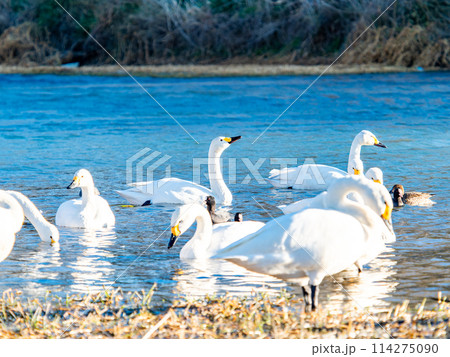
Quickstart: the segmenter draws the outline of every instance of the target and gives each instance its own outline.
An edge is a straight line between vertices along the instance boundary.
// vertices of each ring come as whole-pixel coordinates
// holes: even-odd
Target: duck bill
[[[387,148],[388,147],[380,142],[377,143],[373,145],[375,145],[375,146],[383,148]]]
[[[175,244],[178,238],[178,236],[176,236],[173,234],[171,234],[171,236],[169,240],[168,247],[168,249],[171,249]]]
[[[230,137],[231,141],[230,139],[229,144],[231,144],[241,139],[242,136],[237,136],[233,137]]]

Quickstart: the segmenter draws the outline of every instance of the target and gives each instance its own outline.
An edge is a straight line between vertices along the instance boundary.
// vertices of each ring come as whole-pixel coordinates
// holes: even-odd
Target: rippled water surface
[[[111,204],[117,220],[116,229],[104,233],[61,228],[60,246],[53,247],[41,242],[35,230],[28,223],[18,235],[14,249],[9,258],[0,264],[0,291],[10,288],[20,289],[28,296],[43,296],[47,290],[60,294],[99,291],[108,286],[121,287],[126,291],[147,290],[157,283],[156,300],[168,303],[174,296],[230,293],[244,295],[257,291],[278,292],[281,288],[298,294],[296,286],[273,278],[248,272],[231,264],[219,261],[190,263],[179,261],[179,250],[195,228],[190,229],[171,250],[167,250],[171,207],[123,207],[124,201],[113,191],[126,186],[126,160],[145,147],[172,157],[155,175],[162,177],[168,163],[173,176],[192,180],[193,158],[205,158],[211,138],[219,135],[228,136],[242,135],[242,140],[231,146],[223,155],[225,178],[235,165],[237,177],[228,184],[234,195],[234,211],[241,210],[247,219],[269,220],[269,216],[256,202],[260,202],[271,215],[280,215],[277,205],[312,196],[311,192],[272,189],[268,184],[258,182],[244,164],[243,157],[254,164],[260,158],[266,158],[259,170],[264,178],[273,167],[269,158],[295,158],[301,163],[306,158],[345,169],[352,138],[362,129],[371,130],[389,148],[364,147],[362,154],[366,169],[376,165],[384,171],[386,187],[401,182],[407,189],[436,193],[433,207],[406,207],[394,211],[393,220],[398,239],[358,277],[356,273],[341,273],[336,278],[360,306],[381,306],[406,299],[419,303],[425,297],[435,297],[438,291],[449,292],[450,245],[449,206],[449,73],[400,74],[324,76],[256,142],[251,144],[263,131],[312,81],[313,77],[170,79],[138,78],[145,87],[184,127],[200,144],[195,143],[158,105],[127,77],[30,76],[0,75],[0,188],[18,190],[29,196],[52,222],[59,205],[78,193],[66,189],[75,171],[83,167],[90,169],[101,193]],[[335,307],[351,300],[332,279],[326,278],[321,289],[321,302]],[[251,182],[243,183],[248,174]]]

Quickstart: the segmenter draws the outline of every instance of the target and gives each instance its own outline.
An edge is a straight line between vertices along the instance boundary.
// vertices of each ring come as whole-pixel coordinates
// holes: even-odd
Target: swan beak
[[[391,207],[388,205],[386,205],[385,210],[383,214],[380,216],[385,220],[390,221],[391,217],[392,207]]]
[[[50,237],[51,239],[51,244],[53,244],[57,242],[52,238],[54,237]]]
[[[229,142],[227,143],[231,144],[236,141],[242,138],[240,137],[242,136],[236,136],[234,137],[228,137],[224,138],[224,141]]]
[[[354,170],[354,175],[360,175],[361,173],[361,171],[356,169],[352,169]]]
[[[374,145],[379,147],[386,148],[388,147],[386,146],[380,142],[378,140],[376,137],[373,137],[375,142]]]
[[[373,180],[375,183],[381,184],[381,181],[377,179]]]
[[[79,185],[80,178],[77,176],[76,175],[73,179],[73,180],[69,186],[67,186],[67,189],[72,189],[78,187]]]
[[[177,225],[173,227],[172,226],[171,231],[172,233],[169,241],[168,248],[169,249],[173,247],[173,246],[176,242],[178,238],[181,233],[179,229],[179,225]]]

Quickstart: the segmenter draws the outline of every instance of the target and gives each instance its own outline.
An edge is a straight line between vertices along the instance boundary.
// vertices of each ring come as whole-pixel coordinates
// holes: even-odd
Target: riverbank
[[[380,311],[361,311],[353,308],[340,312],[328,311],[320,309],[316,312],[308,313],[303,312],[303,302],[290,295],[282,292],[276,298],[258,295],[245,298],[227,297],[207,297],[197,300],[175,300],[169,310],[159,311],[157,306],[152,306],[153,289],[147,292],[123,293],[118,289],[113,292],[63,298],[49,295],[42,299],[22,299],[19,292],[5,291],[0,301],[0,338],[391,338],[450,338],[450,304],[440,295],[430,308],[425,309],[425,300],[417,306],[409,306],[408,302]]]
[[[231,64],[227,65],[171,65],[149,66],[123,66],[127,71],[134,76],[167,77],[187,78],[196,77],[222,77],[245,76],[282,76],[305,75],[319,75],[329,66],[323,65],[313,65],[309,66],[299,65],[278,65]],[[29,74],[87,75],[106,76],[123,76],[127,74],[118,65],[87,66],[78,67],[58,66],[34,66],[30,67],[20,66],[10,66],[0,65],[0,74]],[[435,67],[427,68],[417,68],[398,66],[374,65],[335,65],[328,69],[326,74],[354,74],[377,73],[393,73],[427,71],[441,71],[444,69]]]

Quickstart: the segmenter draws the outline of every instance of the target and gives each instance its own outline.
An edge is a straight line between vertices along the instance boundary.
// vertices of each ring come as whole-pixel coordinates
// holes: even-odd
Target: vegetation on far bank
[[[306,65],[328,63],[339,54],[391,4],[393,0],[192,0],[58,0],[119,62],[125,65],[196,64],[233,63],[301,64]],[[0,0],[0,64],[25,66],[50,65],[78,62],[82,65],[95,65],[114,64],[110,57],[52,0]],[[395,3],[355,44],[340,60],[340,64],[374,64],[446,68],[450,66],[449,20],[450,6],[448,1],[434,0],[402,0]]]
[[[416,306],[409,306],[407,300],[402,304],[380,311],[361,311],[352,306],[341,312],[327,311],[319,308],[318,312],[304,313],[302,301],[284,292],[275,297],[256,295],[240,298],[230,296],[222,297],[207,297],[195,300],[178,300],[173,302],[170,308],[162,310],[152,304],[153,289],[147,292],[123,293],[118,289],[114,291],[96,294],[69,296],[62,298],[50,295],[40,299],[25,299],[20,297],[20,292],[9,290],[5,291],[0,301],[0,338],[391,338],[450,338],[450,305],[445,298],[438,297],[437,301],[429,308],[425,308],[425,300]]]

